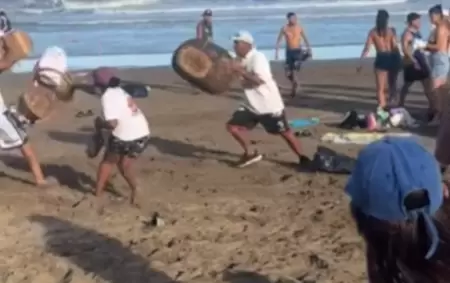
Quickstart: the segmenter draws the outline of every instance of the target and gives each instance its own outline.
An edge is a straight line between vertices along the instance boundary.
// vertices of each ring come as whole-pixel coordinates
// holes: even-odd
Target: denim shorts
[[[447,53],[441,52],[435,52],[430,55],[431,74],[431,78],[434,79],[447,79],[450,69],[450,61],[449,56]]]

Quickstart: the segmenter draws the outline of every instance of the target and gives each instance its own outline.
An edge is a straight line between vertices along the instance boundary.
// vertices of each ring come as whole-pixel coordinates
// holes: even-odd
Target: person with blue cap
[[[369,282],[437,282],[443,282],[440,277],[445,278],[447,283],[450,279],[450,257],[444,273],[442,269],[443,252],[438,252],[450,248],[450,231],[441,231],[450,225],[443,222],[450,221],[450,217],[445,214],[444,200],[447,196],[446,188],[443,184],[439,165],[433,156],[413,138],[386,138],[369,145],[359,153],[355,166],[346,186],[345,190],[351,199],[350,207],[359,232],[366,242]]]

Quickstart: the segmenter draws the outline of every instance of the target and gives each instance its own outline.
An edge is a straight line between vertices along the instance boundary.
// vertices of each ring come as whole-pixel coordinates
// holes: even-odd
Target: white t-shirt
[[[149,135],[150,131],[148,123],[146,118],[142,112],[138,107],[131,96],[119,87],[108,88],[102,96],[101,101],[103,112],[104,120],[117,120],[117,125],[111,134],[122,141],[132,141]]]
[[[255,88],[249,89],[244,89],[245,94],[249,109],[257,114],[279,114],[283,111],[285,106],[277,85],[272,74],[269,61],[264,54],[253,48],[242,61],[243,65],[248,72],[255,73],[264,83]]]
[[[67,57],[65,52],[62,48],[55,46],[46,49],[40,58],[37,64],[39,69],[50,69],[55,70],[61,73],[66,73],[68,68],[67,61]],[[39,73],[44,74],[48,77],[53,81],[55,85],[59,85],[61,81],[61,75],[51,71],[46,71],[44,70]]]

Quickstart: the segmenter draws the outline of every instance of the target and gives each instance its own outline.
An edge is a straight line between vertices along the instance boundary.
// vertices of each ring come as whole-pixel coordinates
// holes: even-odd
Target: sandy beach
[[[149,84],[153,89],[149,97],[136,100],[149,118],[152,131],[151,145],[140,160],[137,169],[143,190],[140,209],[130,207],[120,196],[128,196],[127,186],[118,174],[113,178],[106,198],[107,206],[102,215],[96,211],[92,191],[98,159],[90,160],[84,154],[85,145],[92,128],[93,117],[76,118],[76,112],[90,110],[99,115],[100,103],[98,98],[78,91],[73,102],[62,106],[52,119],[36,125],[31,131],[31,140],[48,174],[60,180],[61,187],[43,191],[33,187],[31,174],[17,152],[1,152],[0,243],[0,283],[128,283],[199,282],[261,283],[280,282],[355,283],[366,282],[363,244],[356,232],[348,211],[348,201],[343,191],[347,176],[313,172],[300,172],[295,165],[296,158],[279,138],[266,135],[259,127],[251,135],[253,142],[266,157],[264,161],[244,169],[233,168],[230,164],[239,158],[239,148],[225,130],[224,124],[240,102],[242,95],[238,89],[221,96],[202,94],[186,84],[168,68],[121,70],[122,78]],[[304,67],[302,93],[292,100],[287,98],[289,92],[285,90],[288,115],[292,118],[320,117],[323,121],[334,121],[347,111],[353,109],[367,110],[375,108],[375,89],[371,62],[367,61],[362,73],[356,75],[356,60],[308,62]],[[14,102],[30,75],[3,74],[0,78],[0,88],[7,101]],[[322,124],[310,130],[313,135],[301,139],[306,155],[312,157],[323,133],[339,131],[331,126]],[[408,98],[407,107],[413,114],[425,111],[426,102],[418,84]],[[353,145],[335,147],[339,151],[354,156],[360,148]],[[282,65],[272,66],[280,86],[287,85],[282,73]],[[155,226],[150,223],[155,213],[159,214],[165,225]],[[435,133],[431,129],[426,134],[432,138]],[[426,139],[432,147],[433,138]]]

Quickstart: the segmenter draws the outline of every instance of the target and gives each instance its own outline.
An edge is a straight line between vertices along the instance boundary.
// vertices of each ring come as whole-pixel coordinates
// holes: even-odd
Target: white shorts
[[[6,150],[20,147],[26,143],[27,139],[27,135],[23,125],[18,119],[15,115],[8,111],[0,114],[0,149]]]

